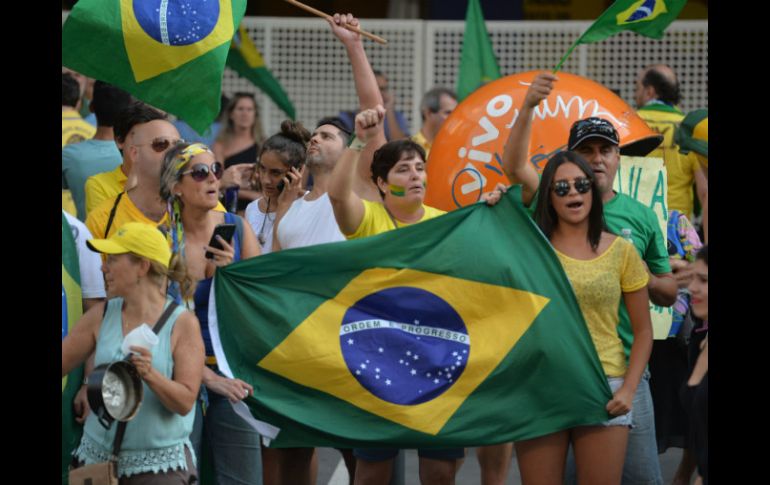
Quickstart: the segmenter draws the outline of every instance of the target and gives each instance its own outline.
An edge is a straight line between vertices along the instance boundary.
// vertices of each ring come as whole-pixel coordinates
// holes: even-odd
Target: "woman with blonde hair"
[[[108,301],[94,306],[85,313],[62,342],[62,376],[66,375],[93,354],[96,366],[123,359],[122,345],[125,336],[145,323],[154,326],[167,311],[171,313],[157,335],[159,342],[150,349],[132,346],[130,358],[143,382],[143,400],[135,417],[127,423],[117,459],[117,469],[121,484],[142,483],[165,484],[194,482],[196,474],[195,456],[189,437],[193,427],[195,401],[199,390],[204,359],[204,348],[195,315],[174,303],[167,295],[168,280],[176,280],[185,295],[190,295],[193,285],[178,259],[169,264],[171,256],[166,238],[155,226],[138,222],[132,222],[124,225],[107,239],[93,239],[87,242],[90,249],[105,254],[104,270]],[[108,461],[112,453],[117,426],[102,427],[95,412],[87,416],[81,443],[73,454],[77,467]]]
[[[258,256],[260,252],[253,232],[240,216],[216,210],[221,177],[224,171],[222,165],[207,146],[200,143],[182,143],[177,144],[166,153],[161,169],[160,196],[168,203],[169,229],[174,254],[182,258],[189,269],[190,276],[197,284],[193,297],[186,299],[188,306],[193,307],[200,324],[200,332],[203,337],[206,358],[202,376],[204,386],[201,393],[202,400],[207,402],[204,415],[203,405],[198,406],[192,438],[196,451],[200,451],[201,436],[205,434],[213,454],[215,472],[219,484],[233,483],[227,480],[239,479],[238,483],[261,484],[261,467],[258,433],[249,427],[246,422],[235,413],[229,402],[237,403],[253,393],[253,387],[242,380],[227,378],[218,368],[210,336],[208,322],[209,300],[215,269],[239,260]],[[235,230],[230,241],[217,237],[221,249],[208,246],[218,224],[235,224]]]

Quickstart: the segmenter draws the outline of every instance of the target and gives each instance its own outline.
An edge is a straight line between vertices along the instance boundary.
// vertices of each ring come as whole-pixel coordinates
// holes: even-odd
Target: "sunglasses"
[[[180,173],[180,177],[184,175],[190,174],[193,180],[200,182],[208,179],[209,173],[213,173],[213,174],[217,180],[221,179],[224,171],[222,163],[217,161],[210,166],[203,163],[194,164],[191,169]]]
[[[150,145],[153,151],[158,153],[162,153],[169,149],[172,144],[180,143],[185,141],[180,139],[173,140],[166,138],[154,138],[150,143],[140,144],[132,144],[135,146],[143,146]]]
[[[591,189],[592,183],[590,179],[586,177],[579,177],[574,180],[574,187],[579,194],[587,194]],[[554,183],[553,190],[556,195],[560,197],[566,196],[570,191],[572,184],[567,180],[559,180]]]

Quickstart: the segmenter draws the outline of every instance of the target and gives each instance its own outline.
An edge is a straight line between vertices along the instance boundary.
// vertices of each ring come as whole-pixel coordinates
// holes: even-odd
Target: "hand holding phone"
[[[226,241],[230,244],[236,229],[236,224],[218,224],[215,228],[208,245],[210,247],[218,249],[224,249],[217,236],[221,236]],[[209,251],[205,253],[205,259],[214,259],[214,254]]]

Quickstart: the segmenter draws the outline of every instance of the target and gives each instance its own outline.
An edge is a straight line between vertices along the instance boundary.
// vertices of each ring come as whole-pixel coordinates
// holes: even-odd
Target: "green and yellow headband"
[[[175,167],[175,171],[178,172],[195,156],[204,153],[213,153],[207,146],[201,143],[193,143],[184,149],[178,154],[175,157],[176,162]]]

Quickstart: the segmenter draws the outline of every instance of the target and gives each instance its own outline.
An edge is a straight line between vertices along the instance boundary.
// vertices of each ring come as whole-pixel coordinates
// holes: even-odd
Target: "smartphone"
[[[208,246],[218,249],[224,249],[216,236],[221,236],[226,242],[230,243],[235,232],[236,226],[235,224],[218,224],[215,228],[211,238],[208,244]],[[214,254],[208,251],[205,253],[205,258],[213,260]]]

